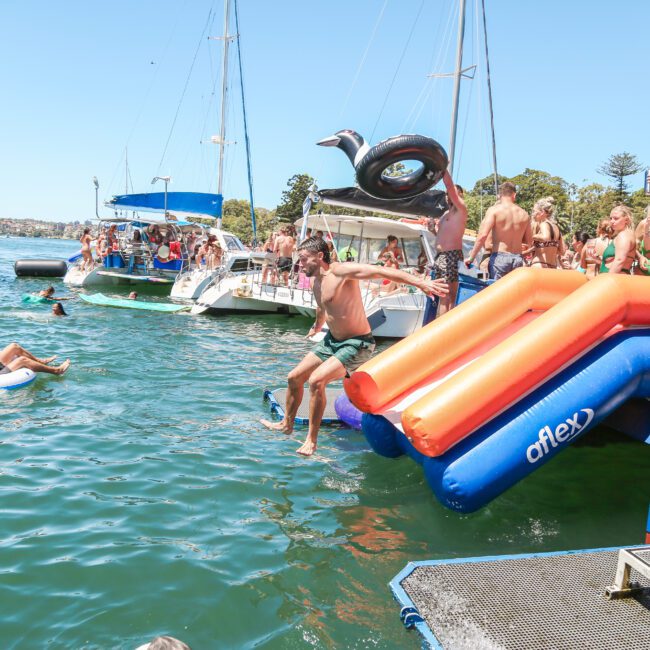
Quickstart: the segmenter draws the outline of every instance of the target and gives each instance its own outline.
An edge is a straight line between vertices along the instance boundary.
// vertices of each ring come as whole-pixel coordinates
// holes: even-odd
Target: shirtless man
[[[467,210],[463,198],[464,192],[462,187],[454,184],[448,171],[444,172],[443,181],[447,190],[447,201],[449,208],[439,219],[436,242],[436,256],[433,267],[437,278],[444,278],[449,286],[449,293],[445,296],[440,298],[437,315],[440,316],[450,310],[455,303],[458,287],[458,263],[463,261],[462,242],[467,220]]]
[[[379,260],[387,253],[392,254],[399,264],[403,264],[405,260],[402,249],[398,245],[398,240],[396,236],[392,235],[388,235],[387,240],[387,245],[383,248],[379,254]]]
[[[326,321],[329,329],[323,340],[289,373],[285,417],[278,423],[260,420],[267,428],[292,434],[297,409],[302,402],[305,382],[309,382],[310,395],[309,416],[309,429],[306,440],[298,450],[299,454],[309,456],[316,450],[318,433],[326,402],[325,387],[331,382],[349,375],[371,357],[375,344],[364,309],[359,284],[359,280],[382,279],[413,285],[429,295],[446,296],[447,290],[444,280],[428,280],[397,269],[366,264],[330,262],[329,251],[325,240],[313,237],[306,240],[298,246],[299,260],[306,276],[314,279],[313,291],[317,304],[316,320],[308,335],[312,336],[321,330]]]
[[[58,375],[64,374],[70,364],[70,360],[68,359],[58,366],[47,365],[57,358],[54,356],[42,359],[36,357],[16,343],[11,343],[0,352],[0,374],[7,374],[23,368],[29,369],[35,372],[43,372]]]
[[[286,287],[289,284],[288,279],[293,263],[292,257],[296,242],[294,238],[289,233],[287,228],[282,228],[279,235],[276,239],[274,246],[274,251],[277,256],[277,268]]]
[[[497,204],[489,208],[480,226],[476,242],[469,256],[465,261],[467,267],[471,265],[491,233],[493,240],[493,249],[488,266],[490,279],[499,279],[516,268],[523,266],[522,245],[527,248],[532,245],[532,230],[530,218],[528,213],[515,204],[516,194],[516,187],[511,182],[504,182],[499,188],[499,200]]]

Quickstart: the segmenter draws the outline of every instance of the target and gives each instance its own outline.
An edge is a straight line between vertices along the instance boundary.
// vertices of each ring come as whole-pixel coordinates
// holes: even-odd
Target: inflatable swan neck
[[[319,141],[317,144],[321,146],[330,146],[339,148],[344,152],[355,167],[363,158],[370,149],[370,147],[365,141],[363,137],[355,131],[346,129],[338,132],[333,135]]]

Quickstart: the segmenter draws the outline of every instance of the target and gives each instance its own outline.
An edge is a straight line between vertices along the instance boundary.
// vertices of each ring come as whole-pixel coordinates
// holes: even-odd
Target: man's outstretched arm
[[[343,264],[338,264],[330,269],[334,276],[358,280],[386,279],[393,282],[407,284],[415,287],[421,290],[428,295],[444,296],[448,294],[448,284],[442,279],[431,280],[418,277],[401,270],[387,267],[356,263],[347,263]]]

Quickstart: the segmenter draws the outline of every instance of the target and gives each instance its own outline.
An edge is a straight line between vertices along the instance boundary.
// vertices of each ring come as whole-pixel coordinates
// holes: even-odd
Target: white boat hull
[[[315,318],[316,311],[313,293],[306,289],[293,289],[252,282],[249,277],[237,276],[225,278],[203,292],[191,313],[222,313],[229,312],[252,313],[285,313],[302,315],[308,318]],[[364,296],[364,303],[374,336],[392,338],[403,338],[411,334],[422,326],[426,305],[426,299],[423,293],[400,293],[383,296],[375,296],[367,291]]]
[[[197,300],[204,290],[218,275],[219,271],[195,270],[181,273],[176,279],[170,294],[172,298],[183,300]]]

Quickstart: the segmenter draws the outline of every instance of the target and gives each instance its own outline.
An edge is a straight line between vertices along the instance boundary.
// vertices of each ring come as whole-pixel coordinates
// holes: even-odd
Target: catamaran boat
[[[114,230],[114,239],[110,248],[99,262],[88,269],[82,258],[72,265],[64,278],[64,282],[76,287],[115,286],[130,286],[137,285],[142,289],[156,287],[158,291],[169,292],[177,276],[190,262],[195,243],[205,236],[206,227],[185,219],[200,217],[213,219],[220,215],[222,199],[221,195],[189,192],[151,193],[114,196],[106,205],[115,210],[115,217],[100,219],[100,230],[104,228]],[[126,212],[119,214],[117,210],[132,211],[132,216],[126,216]],[[141,217],[140,212],[153,214]]]
[[[221,264],[215,268],[208,269],[204,266],[199,266],[186,264],[176,278],[171,291],[171,297],[180,300],[196,300],[208,285],[224,277],[237,277],[252,273],[255,267],[254,254],[246,249],[237,236],[217,228],[210,228],[207,234],[215,236],[223,252]]]
[[[377,263],[389,235],[396,236],[404,257],[403,271],[420,273],[432,265],[435,254],[435,238],[425,225],[411,219],[398,221],[385,218],[336,215],[312,214],[298,221],[295,226],[325,233],[333,242],[340,262],[348,260],[371,264]],[[216,313],[229,311],[300,314],[311,318],[315,317],[316,305],[309,278],[294,269],[290,274],[288,287],[270,282],[272,272],[264,271],[263,261],[255,266],[253,272],[239,277],[223,277],[208,286],[193,308],[192,313],[212,312]],[[427,306],[432,307],[424,293],[412,287],[402,287],[387,292],[381,281],[370,281],[361,284],[364,306],[374,335],[382,337],[403,338],[421,327],[427,317]],[[469,237],[464,243],[467,254],[474,243]]]

